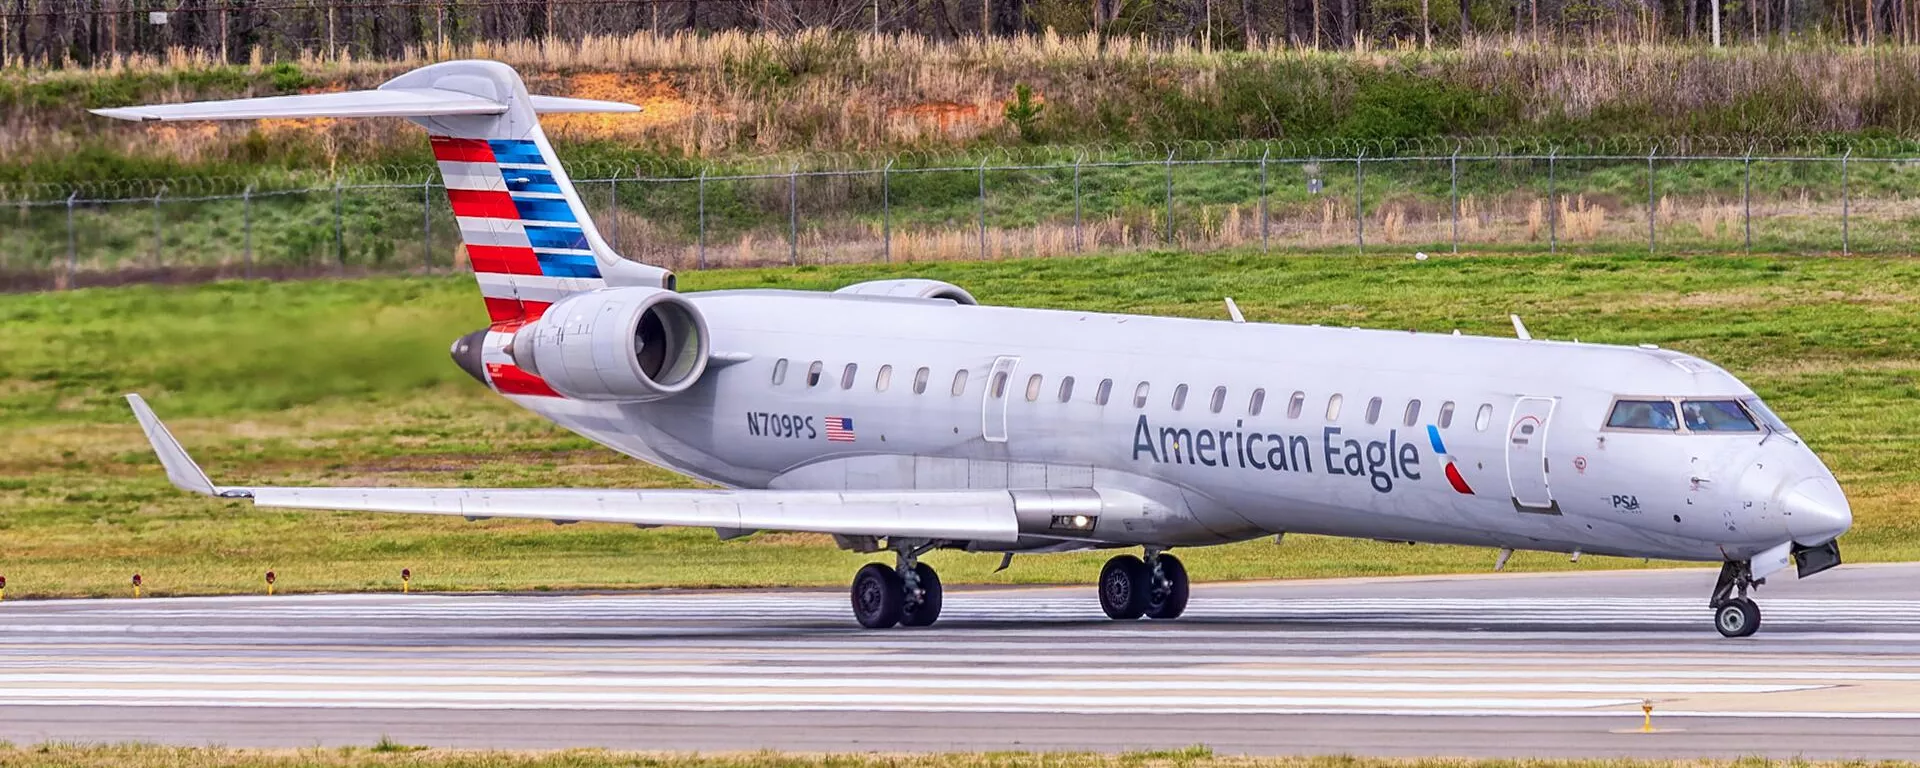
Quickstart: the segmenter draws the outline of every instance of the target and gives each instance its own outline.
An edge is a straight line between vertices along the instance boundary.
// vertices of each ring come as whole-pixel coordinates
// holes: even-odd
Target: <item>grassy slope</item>
[[[893,768],[903,764],[955,768],[1020,768],[1031,765],[1064,768],[1768,768],[1780,764],[1753,758],[1733,761],[1699,760],[1659,761],[1617,760],[1477,760],[1430,758],[1414,760],[1341,756],[1319,757],[1249,757],[1217,756],[1205,747],[1105,755],[1085,753],[956,753],[925,755],[877,754],[792,754],[767,752],[702,755],[575,750],[540,752],[429,750],[388,743],[371,748],[252,750],[220,747],[98,746],[52,745],[31,749],[0,749],[0,760],[9,766],[79,768],[110,766],[130,768],[262,768],[396,766],[431,768],[598,768],[602,766],[649,766],[655,768]],[[1792,768],[1834,768],[1867,764],[1795,761]],[[1880,768],[1906,768],[1910,763],[1886,761],[1871,764]]]
[[[774,534],[721,544],[707,531],[642,531],[611,526],[451,520],[368,514],[267,512],[176,493],[169,489],[116,396],[144,391],[216,477],[237,482],[350,484],[659,485],[684,481],[593,447],[481,391],[443,357],[450,339],[484,322],[469,279],[447,277],[292,283],[234,283],[188,288],[145,287],[0,297],[0,447],[0,568],[17,594],[118,594],[136,570],[156,593],[257,590],[261,571],[276,569],[284,590],[392,588],[400,567],[411,567],[428,588],[567,588],[603,586],[841,584],[864,557],[836,551],[818,537]],[[1910,331],[1920,292],[1920,264],[1898,259],[1445,258],[1159,256],[693,273],[684,277],[690,290],[767,285],[826,289],[862,279],[913,274],[954,280],[989,302],[1214,317],[1220,295],[1232,294],[1254,320],[1506,334],[1506,312],[1521,312],[1536,335],[1622,343],[1651,342],[1709,356],[1752,383],[1831,463],[1853,498],[1859,526],[1845,541],[1851,560],[1913,559],[1920,523],[1909,513],[1920,478],[1920,445],[1908,439],[1920,421],[1920,338]],[[1302,538],[1193,551],[1188,562],[1201,579],[1439,572],[1487,568],[1488,551]],[[1086,582],[1100,555],[1032,556],[993,576],[993,557],[943,553],[933,558],[951,582]],[[1521,555],[1520,569],[1569,567],[1558,557]],[[1579,567],[1617,567],[1627,563],[1589,558]]]

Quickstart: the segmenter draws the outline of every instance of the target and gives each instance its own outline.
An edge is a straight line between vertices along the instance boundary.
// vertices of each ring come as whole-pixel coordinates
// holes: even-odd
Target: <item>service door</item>
[[[1507,469],[1513,501],[1521,511],[1553,512],[1557,510],[1548,482],[1547,432],[1556,401],[1549,397],[1522,396],[1515,404],[1510,422],[1507,443]]]
[[[982,416],[983,422],[983,437],[986,441],[1004,443],[1008,438],[1008,404],[1010,400],[1014,374],[1020,358],[1016,356],[1000,356],[995,359],[989,372],[983,397]]]

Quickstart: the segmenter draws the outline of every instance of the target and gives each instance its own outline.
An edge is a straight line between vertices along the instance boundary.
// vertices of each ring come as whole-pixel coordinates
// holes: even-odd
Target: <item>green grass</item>
[[[1894,761],[1866,762],[1771,761],[1758,759],[1724,760],[1478,760],[1439,758],[1399,759],[1340,756],[1316,757],[1254,757],[1217,755],[1205,746],[1112,754],[1011,752],[906,754],[842,754],[755,752],[703,754],[595,750],[533,751],[423,750],[403,751],[357,748],[282,750],[260,750],[219,747],[169,747],[149,745],[87,745],[51,744],[20,748],[0,746],[0,762],[21,768],[109,766],[135,768],[354,768],[365,766],[417,766],[421,768],[597,768],[605,767],[690,768],[895,768],[903,764],[938,768],[1392,768],[1841,768],[1905,768],[1914,764]]]
[[[263,591],[262,574],[275,569],[281,591],[395,589],[404,566],[422,589],[556,589],[679,586],[842,585],[867,557],[838,551],[821,537],[778,533],[719,543],[711,532],[366,514],[265,511],[176,492],[168,486],[118,396],[142,391],[216,479],[236,483],[627,486],[686,485],[685,480],[611,454],[513,407],[469,381],[444,356],[450,340],[486,321],[469,277],[452,276],[104,289],[0,298],[0,513],[0,568],[15,596],[126,594],[131,573],[142,573],[148,595]],[[1508,334],[1507,312],[1521,313],[1536,336],[1622,343],[1657,343],[1719,361],[1756,388],[1831,463],[1853,501],[1858,527],[1844,539],[1850,561],[1920,559],[1920,441],[1920,336],[1910,330],[1920,307],[1920,262],[1889,258],[1474,257],[1417,262],[1403,257],[1238,255],[1153,254],[1075,259],[717,271],[682,275],[689,290],[759,286],[829,288],[876,277],[919,275],[952,280],[994,304],[1219,317],[1221,295],[1233,295],[1252,320]],[[1291,537],[1184,553],[1201,579],[1407,574],[1486,570],[1491,551]],[[951,584],[1089,582],[1101,555],[1022,556],[1008,572],[992,574],[996,556],[939,553],[931,557]],[[1521,570],[1639,566],[1639,562],[1522,553],[1514,563]]]

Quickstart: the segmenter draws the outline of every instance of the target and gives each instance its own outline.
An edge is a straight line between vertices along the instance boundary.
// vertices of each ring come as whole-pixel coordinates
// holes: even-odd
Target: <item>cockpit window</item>
[[[1616,403],[1607,423],[1607,427],[1633,429],[1677,430],[1678,424],[1673,403],[1665,400],[1621,400]]]
[[[1760,429],[1736,400],[1687,400],[1682,402],[1681,412],[1688,430],[1695,432],[1754,432]]]
[[[1768,407],[1757,397],[1742,398],[1740,402],[1746,406],[1749,412],[1763,424],[1782,434],[1791,435],[1795,433]]]

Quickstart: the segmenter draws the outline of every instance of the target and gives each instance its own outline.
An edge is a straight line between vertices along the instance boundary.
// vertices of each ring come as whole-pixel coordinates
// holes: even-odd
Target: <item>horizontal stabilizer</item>
[[[274,118],[426,117],[505,114],[509,108],[505,103],[451,90],[432,88],[385,88],[370,90],[102,109],[91,110],[96,115],[131,121],[238,120]],[[640,111],[640,107],[626,103],[534,95],[529,102],[536,113],[582,113],[589,112],[630,113]]]
[[[435,514],[479,519],[500,517],[574,522],[587,521],[653,526],[711,527],[724,533],[769,530],[823,533],[847,536],[899,537],[1013,543],[1019,536],[1014,494],[1006,490],[886,491],[535,489],[252,487],[215,486],[138,394],[126,397],[173,485],[185,491],[231,498],[250,498],[259,507]]]

